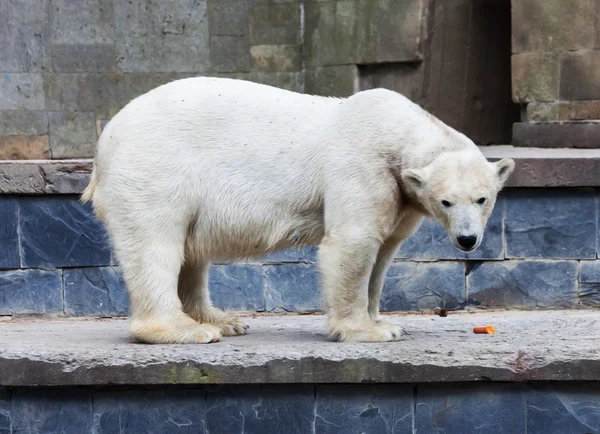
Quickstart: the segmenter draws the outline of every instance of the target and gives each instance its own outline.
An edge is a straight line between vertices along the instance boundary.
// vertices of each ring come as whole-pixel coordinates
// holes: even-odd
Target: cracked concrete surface
[[[429,314],[388,315],[386,319],[400,322],[408,332],[399,341],[388,343],[339,343],[329,341],[325,334],[325,317],[318,315],[259,316],[247,319],[251,327],[248,336],[223,338],[222,342],[206,345],[147,345],[134,342],[127,332],[127,322],[123,320],[16,320],[0,322],[0,386],[160,384],[321,383],[366,383],[479,381],[600,380],[600,311],[562,311],[453,313],[444,318]],[[473,326],[489,324],[496,326],[496,335],[474,335]]]

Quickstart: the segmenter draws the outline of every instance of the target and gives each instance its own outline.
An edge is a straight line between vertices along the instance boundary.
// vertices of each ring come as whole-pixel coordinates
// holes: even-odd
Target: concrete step
[[[128,333],[126,320],[8,320],[0,323],[0,386],[76,386],[196,384],[363,383],[415,383],[500,381],[507,382],[600,380],[600,316],[598,312],[569,310],[525,312],[509,311],[466,313],[451,313],[446,317],[429,314],[388,315],[385,319],[401,323],[407,332],[399,341],[387,343],[341,343],[329,341],[325,333],[325,318],[320,315],[253,316],[247,319],[251,332],[245,336],[223,338],[221,342],[205,345],[148,345],[134,342]],[[496,335],[474,335],[473,328],[480,325],[495,325]]]

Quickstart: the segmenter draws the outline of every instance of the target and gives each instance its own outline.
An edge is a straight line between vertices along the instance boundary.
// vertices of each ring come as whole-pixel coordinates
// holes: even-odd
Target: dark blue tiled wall
[[[266,305],[267,311],[294,311],[313,312],[321,310],[321,295],[319,278],[316,266],[311,264],[295,264],[291,265],[264,265]]]
[[[192,433],[265,434],[429,434],[433,433],[456,434],[476,433],[481,434],[600,434],[600,382],[526,385],[522,383],[485,383],[455,383],[414,385],[406,384],[371,385],[367,384],[290,385],[168,387],[103,389],[17,388],[10,391],[0,389],[0,434],[18,433],[50,434],[55,433],[98,434],[102,433],[149,434]]]
[[[254,311],[265,311],[265,306],[263,278],[260,266],[244,265],[216,265],[211,268],[209,278],[209,286],[211,293],[211,298],[214,305],[223,309],[232,309]]]
[[[107,235],[101,223],[94,218],[90,206],[79,204],[74,198],[64,197],[34,197],[20,199],[19,223],[21,251],[21,263],[24,268],[51,267],[104,266],[111,264],[111,255]]]
[[[19,267],[18,224],[18,212],[17,199],[6,197],[0,197],[0,269],[15,268]]]
[[[586,262],[582,261],[580,266],[579,289],[578,299],[581,304],[592,306],[600,306],[600,261]]]
[[[117,269],[110,267],[90,268],[64,269],[64,286],[65,312],[72,316],[98,316],[103,317],[126,316],[129,311],[129,299],[121,276]]]
[[[63,308],[61,270],[33,270],[0,271],[0,315],[21,314],[50,314],[62,312]]]

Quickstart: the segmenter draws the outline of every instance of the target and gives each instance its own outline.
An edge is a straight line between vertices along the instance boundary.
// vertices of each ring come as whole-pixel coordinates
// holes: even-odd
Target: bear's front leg
[[[369,296],[368,291],[370,278],[381,244],[378,238],[368,233],[361,233],[354,230],[345,231],[340,230],[325,237],[319,249],[319,262],[322,279],[326,310],[328,315],[328,327],[330,335],[340,341],[390,341],[398,338],[402,333],[402,328],[394,324],[376,321],[369,314]]]

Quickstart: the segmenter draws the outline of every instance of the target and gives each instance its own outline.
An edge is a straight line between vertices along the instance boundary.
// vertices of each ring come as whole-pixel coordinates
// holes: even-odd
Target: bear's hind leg
[[[248,326],[236,316],[225,312],[213,306],[210,300],[208,285],[208,278],[210,263],[201,261],[193,261],[189,260],[184,263],[179,278],[178,292],[183,304],[183,310],[191,317],[201,324],[207,324],[215,326],[219,328],[223,336],[231,336],[242,335],[247,332]]]
[[[144,230],[130,228],[128,233],[118,229],[112,232],[115,249],[121,266],[131,302],[131,311],[130,332],[141,341],[154,344],[179,344],[206,343],[218,341],[221,336],[220,328],[207,324],[199,324],[182,311],[182,305],[177,292],[178,277],[183,259],[183,250],[184,246],[183,235],[174,227],[167,231],[163,228],[159,230]]]

